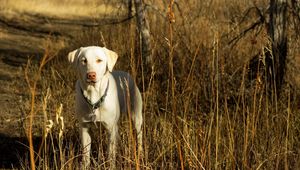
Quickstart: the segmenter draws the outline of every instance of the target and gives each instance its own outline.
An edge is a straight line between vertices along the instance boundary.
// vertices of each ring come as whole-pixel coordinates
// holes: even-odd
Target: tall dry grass
[[[137,158],[135,151],[135,139],[131,136],[135,133],[130,126],[130,119],[124,115],[120,122],[120,136],[117,160],[119,169],[192,169],[296,169],[300,166],[299,147],[300,116],[299,111],[299,89],[298,82],[293,78],[295,67],[294,61],[289,61],[286,83],[279,99],[270,94],[263,75],[257,74],[255,80],[248,80],[249,64],[250,58],[258,53],[268,46],[268,38],[264,27],[259,30],[254,30],[243,38],[234,46],[227,43],[243,30],[243,25],[237,25],[244,16],[244,12],[252,5],[247,1],[195,1],[177,2],[179,6],[154,0],[147,3],[155,5],[148,11],[152,35],[153,50],[153,65],[149,72],[144,72],[140,55],[140,44],[133,20],[127,23],[91,29],[79,35],[73,48],[90,45],[105,45],[119,53],[119,60],[115,68],[129,71],[134,77],[143,94],[144,107],[143,112],[144,156]],[[44,67],[37,82],[35,100],[31,105],[37,109],[30,126],[37,127],[43,137],[41,144],[35,151],[35,164],[38,169],[80,169],[81,156],[77,129],[78,125],[74,118],[74,86],[76,75],[65,60],[67,50],[57,55],[53,55],[54,59]],[[106,158],[107,134],[102,126],[98,129],[94,128],[92,148],[93,153],[92,167],[96,169],[108,169]],[[299,40],[291,35],[289,54],[291,58],[299,55]],[[32,65],[29,74],[35,74],[37,65]],[[168,14],[174,13],[174,22],[169,22]],[[28,161],[23,161],[23,168],[28,169],[29,165]],[[266,2],[260,2],[260,8],[266,8]],[[252,21],[252,17],[246,18],[246,25]]]

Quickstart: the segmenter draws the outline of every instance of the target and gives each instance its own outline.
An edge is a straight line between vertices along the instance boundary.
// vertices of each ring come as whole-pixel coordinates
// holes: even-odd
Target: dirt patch
[[[11,135],[15,134],[15,130],[13,134],[9,129],[11,129],[12,128],[7,125],[16,125],[17,122],[11,122],[14,121],[18,121],[22,116],[20,111],[22,110],[21,105],[20,105],[23,101],[24,100],[26,88],[22,69],[22,65],[16,66],[18,65],[10,65],[7,63],[5,63],[6,60],[4,56],[0,56],[0,85],[1,83],[0,90],[0,103],[2,107],[1,106],[0,115],[0,133],[4,134],[6,133]]]
[[[22,124],[25,119],[25,115],[22,102],[23,103],[26,96],[25,92],[27,88],[25,84],[22,67],[26,62],[24,63],[25,59],[15,58],[17,60],[13,60],[13,57],[0,55],[0,106],[1,104],[0,115],[0,168],[10,168],[14,167],[14,164],[18,163],[21,155],[25,153],[26,147],[21,145],[26,141],[25,132],[22,126]],[[13,65],[8,63],[14,63]]]

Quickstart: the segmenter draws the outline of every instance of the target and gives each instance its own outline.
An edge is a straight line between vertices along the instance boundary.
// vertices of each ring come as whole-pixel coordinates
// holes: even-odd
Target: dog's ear
[[[109,71],[112,72],[114,66],[116,62],[118,57],[117,53],[108,49],[104,47],[103,46],[104,51],[107,56],[107,66]]]
[[[75,50],[70,52],[69,51],[68,57],[68,61],[75,66],[77,65],[78,59],[79,53],[80,55],[81,48]]]

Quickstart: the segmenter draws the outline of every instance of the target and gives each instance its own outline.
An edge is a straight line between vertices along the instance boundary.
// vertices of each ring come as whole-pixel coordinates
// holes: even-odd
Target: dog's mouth
[[[96,84],[98,82],[95,80],[89,80],[89,78],[86,82],[87,84],[92,85]]]

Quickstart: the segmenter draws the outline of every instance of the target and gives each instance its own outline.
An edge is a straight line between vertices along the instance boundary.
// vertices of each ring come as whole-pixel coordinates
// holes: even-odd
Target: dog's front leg
[[[82,151],[83,158],[83,162],[82,162],[84,167],[89,168],[90,164],[90,158],[91,142],[91,138],[88,124],[87,123],[83,123],[82,122],[80,131],[81,135]]]
[[[117,125],[115,125],[109,128],[110,138],[108,151],[109,155],[110,167],[110,169],[116,169],[116,155],[117,143],[118,129]]]

